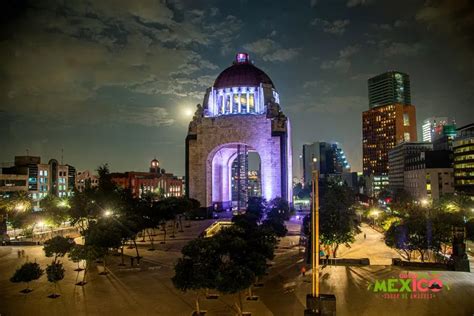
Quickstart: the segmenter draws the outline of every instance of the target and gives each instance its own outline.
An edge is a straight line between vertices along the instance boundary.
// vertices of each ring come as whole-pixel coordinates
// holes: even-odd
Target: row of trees
[[[249,198],[246,214],[233,216],[233,226],[223,229],[213,236],[208,238],[200,238],[190,241],[182,250],[182,257],[178,261],[175,267],[175,275],[172,279],[174,286],[183,291],[194,291],[196,295],[196,315],[201,315],[199,299],[207,290],[214,290],[224,294],[234,294],[238,298],[234,308],[241,316],[243,311],[242,292],[249,290],[249,298],[252,298],[251,288],[254,283],[265,274],[268,267],[267,261],[273,259],[278,237],[284,237],[287,232],[284,222],[290,215],[290,209],[288,204],[285,200],[278,198],[267,203],[263,198]]]
[[[331,249],[333,258],[335,258],[340,245],[345,245],[349,247],[355,241],[355,235],[360,232],[358,219],[354,208],[355,200],[355,196],[353,192],[346,184],[328,179],[321,179],[319,189],[320,204],[319,215],[319,230],[320,242],[327,249]],[[310,251],[311,249],[311,215],[307,215],[303,221],[303,231],[308,240],[307,245],[307,260],[309,261],[311,257]]]
[[[444,260],[447,250],[452,244],[455,238],[454,229],[466,230],[466,237],[474,241],[474,214],[473,210],[474,204],[472,200],[468,197],[460,194],[445,195],[438,200],[432,203],[428,201],[415,201],[409,197],[408,193],[398,192],[394,196],[392,201],[386,211],[380,214],[378,221],[385,230],[385,241],[387,245],[400,251],[403,255],[405,259],[409,261],[413,259],[414,253],[418,254],[422,262],[426,261],[428,253],[444,255],[442,256],[434,256],[434,260]]]
[[[47,257],[53,257],[51,264],[48,264],[46,268],[46,273],[48,281],[54,284],[54,292],[48,297],[53,298],[58,298],[60,295],[56,293],[57,282],[64,278],[65,270],[61,261],[60,258],[64,257],[75,245],[74,240],[65,237],[57,236],[44,243],[44,252]],[[29,283],[40,278],[44,273],[44,271],[38,263],[34,262],[27,262],[18,268],[10,279],[11,282],[18,283],[22,282],[26,284],[26,288],[20,292],[27,294],[33,290],[29,288]]]
[[[137,263],[141,258],[136,241],[139,234],[150,239],[151,244],[150,251],[155,250],[154,240],[155,230],[161,228],[163,235],[162,243],[166,243],[168,232],[169,222],[173,223],[170,237],[174,238],[177,229],[183,230],[182,217],[200,207],[199,203],[195,200],[182,197],[171,197],[156,201],[149,195],[139,198],[135,198],[130,191],[120,189],[112,182],[107,164],[98,168],[99,179],[98,188],[87,187],[83,192],[77,192],[67,200],[52,196],[48,196],[41,201],[41,211],[32,211],[32,201],[24,194],[18,194],[1,201],[0,208],[8,218],[9,223],[14,227],[33,230],[35,225],[39,222],[47,222],[51,227],[58,226],[67,221],[72,226],[78,227],[79,231],[83,238],[83,243],[75,245],[68,251],[72,260],[85,262],[85,271],[80,285],[85,284],[88,269],[94,260],[101,260],[104,264],[104,274],[107,270],[106,266],[107,258],[111,252],[120,251],[122,256],[122,265],[124,260],[123,252],[128,243],[133,244],[136,251]]]

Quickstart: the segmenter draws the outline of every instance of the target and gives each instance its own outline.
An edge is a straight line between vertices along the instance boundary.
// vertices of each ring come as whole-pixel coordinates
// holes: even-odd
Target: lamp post
[[[313,199],[312,218],[312,272],[312,296],[317,299],[319,299],[319,240],[319,177],[319,173],[316,167],[312,172],[312,195]]]
[[[336,297],[331,294],[320,294],[319,277],[319,255],[320,251],[319,242],[319,171],[316,165],[317,159],[313,157],[312,180],[312,202],[311,225],[312,263],[312,285],[311,294],[307,294],[306,301],[306,309],[303,314],[306,316],[312,316],[327,315],[336,316]]]

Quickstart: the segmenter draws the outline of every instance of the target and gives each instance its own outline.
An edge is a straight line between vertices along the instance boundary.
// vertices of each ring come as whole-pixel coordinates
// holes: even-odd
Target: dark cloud
[[[311,25],[316,26],[321,26],[323,31],[327,33],[338,35],[343,35],[346,30],[347,26],[351,23],[348,19],[330,21],[318,18],[315,18],[311,23]]]
[[[473,117],[472,102],[474,95],[474,14],[470,0],[403,0],[395,2],[362,0],[289,2],[255,3],[246,2],[170,1],[5,1],[1,3],[0,80],[0,161],[8,161],[28,148],[36,154],[54,156],[64,147],[72,164],[80,168],[93,169],[99,162],[110,161],[114,169],[143,169],[151,156],[158,156],[168,170],[184,174],[184,139],[189,118],[183,113],[202,101],[205,91],[222,69],[230,65],[236,51],[247,50],[259,67],[268,73],[279,89],[282,108],[292,119],[295,157],[303,141],[332,140],[341,142],[354,169],[361,170],[361,111],[367,108],[367,78],[389,69],[398,69],[411,74],[412,95],[419,120],[432,115],[448,115],[457,119],[460,125],[470,123]]]

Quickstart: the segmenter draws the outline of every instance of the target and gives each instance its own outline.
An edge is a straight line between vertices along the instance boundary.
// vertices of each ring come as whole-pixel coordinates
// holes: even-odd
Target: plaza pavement
[[[128,266],[124,269],[119,268],[120,257],[110,257],[110,274],[103,276],[97,273],[103,269],[100,264],[94,266],[88,277],[89,283],[82,287],[73,285],[83,276],[73,271],[77,264],[63,259],[67,271],[65,279],[59,283],[60,298],[56,299],[47,298],[53,289],[44,276],[30,285],[35,290],[27,295],[19,293],[24,284],[14,284],[8,281],[17,266],[24,262],[26,258],[17,258],[17,247],[0,247],[0,315],[7,315],[162,315],[190,315],[194,307],[194,293],[182,293],[174,288],[170,279],[173,275],[172,265],[180,255],[180,249],[189,240],[194,238],[213,221],[192,222],[192,227],[183,233],[178,233],[174,240],[169,239],[165,246],[156,242],[157,251],[147,251],[149,243],[139,243],[140,253],[144,258],[140,265],[140,269],[130,269],[129,260],[125,261]],[[431,300],[399,299],[390,300],[382,298],[379,294],[367,290],[368,284],[377,280],[392,277],[397,278],[400,273],[408,271],[387,265],[374,265],[363,267],[322,266],[321,271],[321,292],[335,294],[337,298],[337,315],[472,315],[474,311],[474,274],[462,272],[441,272],[441,279],[450,286],[450,290],[444,290]],[[298,246],[299,225],[296,221],[289,223],[289,236],[282,239],[268,276],[263,279],[264,286],[253,290],[259,297],[258,301],[244,301],[244,310],[256,315],[303,315],[306,294],[310,292],[311,271],[301,277],[302,254]],[[379,257],[375,256],[373,262],[388,260],[390,255],[377,232],[371,232],[366,228],[367,239],[356,237],[356,242],[351,249],[341,249],[341,256],[354,256],[370,254],[376,246],[383,254]],[[235,296],[222,296],[215,300],[201,299],[201,307],[208,311],[208,315],[235,315],[232,306],[235,302]],[[42,248],[38,246],[22,247],[31,261],[35,260],[44,266],[52,260],[43,256]],[[126,249],[126,254],[135,255],[135,249]]]

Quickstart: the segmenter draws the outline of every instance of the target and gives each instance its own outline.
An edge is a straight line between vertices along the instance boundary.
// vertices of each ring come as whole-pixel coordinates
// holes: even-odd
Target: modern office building
[[[415,107],[411,105],[394,104],[377,107],[364,112],[362,117],[363,121],[363,171],[365,175],[375,174],[376,175],[388,175],[388,152],[397,145],[403,142],[413,142],[417,140]]]
[[[399,104],[404,105],[411,105],[410,82],[409,76],[404,73],[396,71],[390,71],[371,78],[368,81],[369,105],[370,109],[380,106]]]
[[[261,189],[260,171],[258,170],[250,170],[249,169],[247,178],[248,184],[248,197],[261,197],[262,194]]]
[[[463,192],[468,194],[474,197],[474,123],[458,128],[456,137],[453,144],[454,166],[454,184],[456,191]]]
[[[24,191],[28,191],[28,175],[12,174],[6,174],[0,173],[0,196],[8,196],[15,192]]]
[[[393,191],[404,188],[404,174],[410,164],[413,163],[413,160],[417,160],[420,156],[420,153],[432,150],[434,148],[430,142],[404,142],[394,147],[394,148],[389,151],[388,157],[389,177],[389,188]]]
[[[431,117],[424,120],[422,126],[422,141],[425,142],[433,142],[436,136],[438,136],[442,134],[443,130],[443,126],[448,124],[448,118],[446,117]]]
[[[27,191],[38,207],[40,200],[49,194],[55,195],[59,197],[66,197],[72,195],[75,185],[76,171],[74,167],[66,164],[61,164],[55,159],[50,159],[47,164],[41,162],[41,158],[37,156],[15,156],[14,165],[10,167],[6,167],[2,168],[2,177],[4,180],[17,181],[15,187]],[[22,185],[25,177],[27,181],[26,185]]]
[[[350,171],[350,166],[343,150],[338,143],[334,142],[313,142],[315,143],[303,145],[303,156],[302,154],[303,168],[304,184],[307,185],[311,183],[313,167],[319,169],[320,177],[326,177],[330,175],[342,174],[342,173]]]
[[[453,144],[454,140],[457,135],[457,130],[456,125],[453,121],[451,124],[449,124],[442,126],[442,130],[440,134],[435,135],[434,139],[432,141],[434,150],[448,150],[452,151],[453,149]]]
[[[403,142],[413,142],[417,141],[416,119],[416,108],[411,104],[410,83],[409,76],[403,73],[394,71],[390,71],[374,77],[368,80],[369,94],[369,110],[363,112],[362,118],[363,138],[363,174],[368,177],[369,182],[376,184],[372,186],[374,190],[373,194],[377,194],[377,190],[385,189],[389,182],[388,152],[397,145]]]
[[[231,166],[231,186],[232,208],[239,210],[243,208],[247,205],[248,197],[248,175],[249,161],[248,152],[243,148],[237,147],[237,155]]]
[[[439,199],[444,194],[450,194],[454,193],[454,184],[453,169],[451,166],[452,157],[452,152],[447,150],[441,150],[439,151],[421,151],[418,155],[411,158],[407,163],[404,174],[404,189],[415,199],[420,200],[424,199],[435,200]]]

